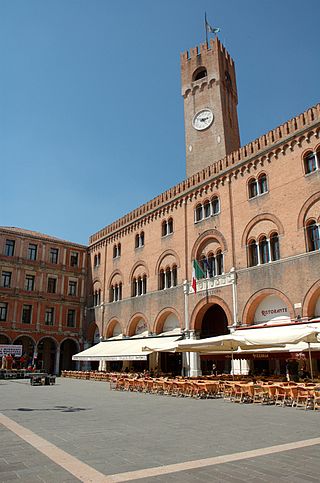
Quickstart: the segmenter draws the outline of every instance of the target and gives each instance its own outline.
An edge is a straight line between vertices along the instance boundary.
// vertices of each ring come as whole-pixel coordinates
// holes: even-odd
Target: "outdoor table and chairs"
[[[45,385],[47,386],[55,384],[55,382],[56,376],[47,374],[45,373],[34,373],[30,375],[30,384],[33,386],[41,386]]]
[[[307,382],[281,381],[279,377],[263,378],[259,379],[240,375],[234,376],[230,375],[191,377],[165,375],[154,377],[138,373],[100,373],[96,371],[72,371],[65,371],[62,376],[74,378],[110,382],[110,388],[114,390],[136,392],[166,396],[202,399],[222,398],[235,403],[246,403],[274,405],[281,407],[291,407],[320,410],[320,382]]]

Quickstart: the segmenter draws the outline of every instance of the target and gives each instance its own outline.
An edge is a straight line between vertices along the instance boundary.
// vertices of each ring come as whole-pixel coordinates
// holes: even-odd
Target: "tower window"
[[[207,71],[205,67],[200,67],[194,72],[193,77],[193,81],[197,81],[207,76]]]

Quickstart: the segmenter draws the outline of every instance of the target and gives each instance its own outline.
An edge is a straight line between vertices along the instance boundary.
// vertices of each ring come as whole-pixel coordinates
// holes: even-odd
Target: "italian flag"
[[[201,268],[197,260],[194,260],[193,262],[192,275],[192,287],[194,291],[195,294],[196,292],[196,281],[200,279],[205,277],[205,274]]]

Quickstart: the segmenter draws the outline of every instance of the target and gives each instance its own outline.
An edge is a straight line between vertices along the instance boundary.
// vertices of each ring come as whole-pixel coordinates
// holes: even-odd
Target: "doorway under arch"
[[[50,374],[55,374],[55,360],[56,356],[57,344],[52,338],[48,337],[44,337],[38,342],[37,349],[37,368],[45,371]]]
[[[227,316],[223,308],[218,304],[213,304],[208,307],[202,318],[200,333],[200,338],[204,338],[217,336],[227,334],[229,333],[228,326],[228,321]]]
[[[74,340],[70,339],[66,339],[61,343],[60,350],[60,371],[65,370],[75,370],[76,368],[76,361],[72,361],[72,356],[78,352],[79,352],[78,346],[76,342]]]
[[[204,313],[199,313],[199,318],[196,322],[197,326],[200,330],[200,338],[205,338],[218,336],[227,334],[229,333],[228,324],[228,318],[224,309],[218,303],[214,303],[207,306]],[[215,371],[219,373],[230,373],[231,367],[231,363],[229,358],[212,355],[200,356],[202,374],[211,374],[213,370],[213,365],[215,365]]]

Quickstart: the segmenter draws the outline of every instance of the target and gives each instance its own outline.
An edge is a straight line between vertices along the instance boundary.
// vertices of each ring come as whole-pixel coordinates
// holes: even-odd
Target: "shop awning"
[[[173,336],[172,331],[153,337],[148,337],[134,336],[130,338],[114,340],[116,339],[103,341],[98,344],[87,349],[73,356],[72,359],[78,361],[124,361],[147,360],[147,356],[154,351],[156,347],[170,343],[172,343],[182,338],[182,333],[177,334],[177,330]]]
[[[241,329],[234,332],[234,334],[242,336],[252,345],[264,344],[268,345],[279,344],[296,344],[304,342],[307,343],[320,343],[320,329],[319,324],[301,324],[297,325],[291,325],[260,328],[255,328]]]

